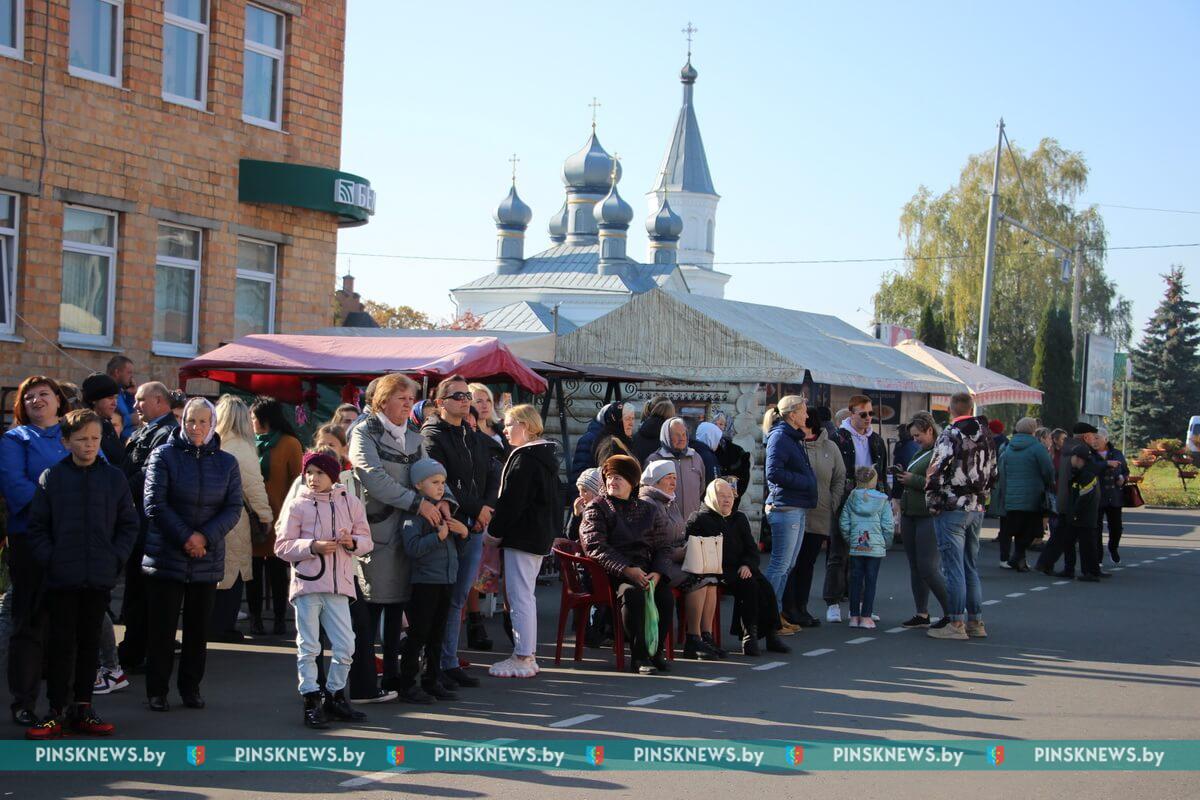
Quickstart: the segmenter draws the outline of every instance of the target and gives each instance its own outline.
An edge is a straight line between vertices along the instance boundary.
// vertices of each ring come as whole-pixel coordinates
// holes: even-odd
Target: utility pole
[[[979,331],[976,362],[979,366],[986,367],[990,316],[990,304],[994,269],[996,238],[998,215],[1000,164],[1004,132],[1004,122],[1002,117],[999,122],[994,164],[992,191],[989,200],[985,260],[983,277]]]
[[[1082,274],[1083,270],[1083,250],[1081,242],[1076,242],[1073,255],[1073,279],[1071,313],[1071,320],[1073,336],[1073,357],[1076,370],[1075,375],[1079,376],[1078,366],[1080,362],[1080,332],[1081,298],[1083,286]]]

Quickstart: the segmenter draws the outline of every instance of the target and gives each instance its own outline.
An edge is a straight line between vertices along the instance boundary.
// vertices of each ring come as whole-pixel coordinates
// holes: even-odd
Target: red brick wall
[[[70,347],[65,357],[33,329],[58,341],[63,201],[54,198],[55,190],[83,192],[131,202],[135,211],[120,214],[113,347],[134,359],[138,380],[161,379],[174,387],[181,359],[151,355],[156,219],[149,215],[152,207],[219,221],[219,230],[204,230],[198,342],[201,353],[232,338],[237,238],[230,225],[241,225],[291,237],[291,243],[280,247],[275,316],[276,331],[283,333],[332,324],[337,225],[334,215],[285,206],[240,204],[237,200],[238,160],[248,158],[339,168],[345,21],[345,0],[306,0],[298,16],[287,16],[282,132],[242,122],[242,70],[245,3],[232,0],[211,3],[206,112],[162,100],[162,0],[125,1],[122,88],[68,75],[69,0],[25,0],[24,61],[0,56],[0,176],[36,184],[43,170],[41,193],[22,195],[16,312],[26,319],[15,324],[23,343],[0,342],[0,386],[14,386],[24,376],[38,371],[79,383],[90,369],[100,369],[114,353]],[[43,166],[40,123],[44,72],[46,153]]]

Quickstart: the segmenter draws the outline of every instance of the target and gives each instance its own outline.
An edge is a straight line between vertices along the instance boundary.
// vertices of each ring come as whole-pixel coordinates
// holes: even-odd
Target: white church
[[[525,236],[533,211],[519,198],[515,184],[494,213],[498,237],[496,270],[452,290],[457,316],[469,312],[482,317],[485,330],[539,333],[557,331],[562,335],[606,315],[638,295],[657,288],[721,299],[730,276],[713,269],[717,205],[721,199],[714,189],[694,107],[694,89],[698,74],[689,57],[680,74],[683,91],[682,106],[655,184],[647,194],[649,250],[643,263],[627,254],[627,232],[635,213],[618,191],[622,168],[601,146],[594,128],[583,149],[567,158],[561,170],[566,199],[549,223],[550,249],[525,257]]]

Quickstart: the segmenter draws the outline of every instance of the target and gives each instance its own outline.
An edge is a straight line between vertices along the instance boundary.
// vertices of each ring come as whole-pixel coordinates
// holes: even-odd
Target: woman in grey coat
[[[676,495],[677,479],[674,461],[665,460],[650,463],[642,473],[642,483],[639,490],[639,499],[653,503],[663,509],[667,523],[668,541],[672,548],[670,554],[670,563],[665,565],[664,575],[672,588],[677,588],[688,576],[682,569],[682,564],[685,553],[686,531],[686,522],[680,511]]]
[[[695,450],[688,446],[689,436],[686,422],[680,417],[673,417],[663,424],[660,433],[660,448],[647,457],[646,465],[659,461],[669,461],[674,464],[677,477],[677,487],[675,493],[675,502],[684,520],[700,509],[703,501],[707,485],[703,460]]]
[[[442,518],[441,510],[421,497],[409,480],[409,466],[426,456],[421,434],[406,423],[420,387],[401,373],[392,373],[378,379],[368,417],[352,430],[348,453],[365,507],[374,545],[373,550],[357,560],[356,571],[360,590],[370,614],[356,616],[356,663],[363,657],[369,658],[372,671],[375,633],[383,619],[384,691],[368,690],[364,671],[360,680],[351,682],[351,698],[360,702],[384,698],[397,688],[403,609],[410,596],[410,569],[401,534],[405,519],[418,514],[437,526]]]
[[[810,414],[804,446],[817,479],[818,499],[817,506],[808,510],[805,520],[805,533],[797,559],[786,584],[782,607],[784,616],[789,622],[802,627],[817,627],[820,623],[819,619],[808,613],[807,606],[815,562],[830,533],[837,533],[837,518],[843,497],[846,478],[845,464],[837,444],[832,440],[817,414]]]

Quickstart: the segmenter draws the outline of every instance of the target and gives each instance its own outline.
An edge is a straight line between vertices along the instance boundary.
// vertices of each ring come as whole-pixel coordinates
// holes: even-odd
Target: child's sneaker
[[[68,726],[71,732],[85,735],[108,736],[114,732],[115,726],[102,720],[93,709],[91,705],[79,705],[70,716],[68,722]]]
[[[124,671],[119,666],[115,669],[100,668],[109,684],[109,692],[115,692],[129,687],[130,683]]]
[[[52,714],[26,731],[25,738],[30,740],[41,741],[56,738],[60,738],[63,734],[63,730],[60,715],[52,712]]]
[[[108,680],[106,672],[102,669],[98,669],[96,675],[93,690],[93,695],[102,695],[110,693],[113,689]]]
[[[829,605],[827,609],[826,622],[831,623],[840,623],[842,619],[840,611],[840,605]]]

